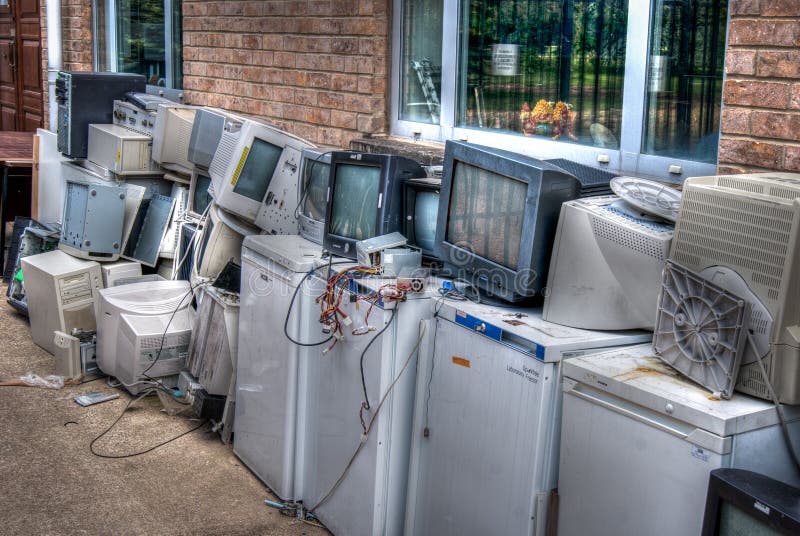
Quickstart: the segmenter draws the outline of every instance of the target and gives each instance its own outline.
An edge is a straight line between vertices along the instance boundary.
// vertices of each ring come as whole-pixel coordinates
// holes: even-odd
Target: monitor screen
[[[418,191],[415,198],[414,219],[414,234],[416,245],[426,251],[433,251],[435,248],[435,240],[438,210],[439,204],[439,193],[430,191]]]
[[[375,236],[376,213],[378,205],[381,171],[380,167],[340,163],[335,166],[335,171],[331,213],[330,233],[342,237],[358,240],[364,240]]]
[[[781,533],[750,514],[731,503],[723,500],[720,504],[719,536],[780,536]]]
[[[302,214],[316,221],[324,221],[326,210],[326,198],[330,167],[330,164],[322,161],[316,158],[307,158],[304,167],[304,175],[302,179],[304,187],[304,197],[301,209]]]
[[[449,210],[445,237],[448,242],[509,269],[514,269],[518,267],[528,183],[508,177],[456,160],[453,176]]]
[[[192,211],[198,214],[203,214],[212,200],[212,197],[208,190],[211,184],[211,177],[197,173],[195,187],[192,200]]]
[[[283,148],[254,137],[252,145],[246,155],[246,159],[233,189],[234,193],[247,197],[257,202],[261,202],[265,196],[274,172],[282,155]]]

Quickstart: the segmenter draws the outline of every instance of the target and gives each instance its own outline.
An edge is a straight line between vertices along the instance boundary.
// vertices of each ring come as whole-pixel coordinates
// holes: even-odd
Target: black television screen
[[[741,469],[722,468],[711,471],[701,536],[762,536],[795,535],[800,534],[800,489],[761,474]]]
[[[197,174],[195,180],[192,199],[191,200],[191,211],[194,213],[199,215],[204,213],[212,200],[212,197],[208,190],[212,182],[209,176],[201,174]]]
[[[436,251],[449,274],[468,281],[489,295],[513,302],[534,296],[544,288],[551,251],[562,203],[577,198],[580,191],[580,184],[576,178],[562,169],[532,157],[499,149],[456,141],[446,143],[436,235]]]
[[[332,193],[332,215],[329,228],[331,233],[342,237],[354,239],[358,241],[367,239],[375,236],[376,221],[375,216],[378,206],[380,186],[381,167],[349,164],[341,164],[336,166],[335,175],[335,187]]]
[[[265,196],[275,170],[283,152],[283,148],[254,137],[252,145],[249,149],[243,166],[233,189],[234,193],[247,197],[260,203]]]
[[[522,227],[525,215],[525,202],[528,186],[526,182],[502,175],[462,162],[456,162],[452,180],[452,189],[450,211],[445,237],[447,241],[465,248],[479,256],[511,269],[516,269],[519,263]]]
[[[404,208],[405,220],[404,234],[410,244],[420,248],[423,255],[429,260],[437,258],[435,244],[441,184],[441,179],[435,178],[423,178],[404,181]]]
[[[402,183],[407,179],[426,176],[425,170],[417,163],[401,156],[337,151],[331,154],[331,165],[327,190],[328,194],[324,229],[323,246],[326,250],[338,256],[356,259],[356,242],[402,230],[403,214]]]

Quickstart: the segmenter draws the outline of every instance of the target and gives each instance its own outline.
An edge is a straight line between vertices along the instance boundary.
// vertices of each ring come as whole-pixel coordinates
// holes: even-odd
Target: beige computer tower
[[[70,334],[74,328],[96,330],[96,313],[99,297],[99,289],[103,288],[102,276],[99,263],[73,257],[59,250],[48,252],[23,258],[21,262],[29,311],[32,338],[35,343],[52,354],[55,353],[54,332],[59,331]]]
[[[135,172],[147,172],[151,170],[151,159],[152,137],[114,124],[93,124],[89,126],[88,143],[88,159],[92,162],[115,173],[120,174]]]

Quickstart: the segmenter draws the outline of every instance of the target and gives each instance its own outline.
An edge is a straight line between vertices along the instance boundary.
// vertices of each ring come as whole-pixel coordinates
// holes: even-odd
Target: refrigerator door
[[[548,495],[555,486],[554,427],[559,363],[545,363],[450,321],[437,318],[431,322],[432,351],[420,355],[405,535],[429,535],[544,534]]]
[[[298,348],[287,339],[283,331],[284,323],[294,291],[304,274],[297,274],[245,248],[243,252],[241,298],[240,305],[236,399],[234,429],[234,453],[283,500],[295,499],[294,480],[295,460]],[[288,322],[290,333],[298,338],[303,295],[299,293]]]

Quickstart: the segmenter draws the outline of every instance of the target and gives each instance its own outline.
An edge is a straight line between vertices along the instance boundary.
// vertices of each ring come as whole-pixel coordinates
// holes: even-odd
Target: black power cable
[[[392,310],[392,314],[389,320],[383,328],[379,331],[376,334],[367,344],[363,350],[359,358],[360,364],[360,368],[361,380],[364,398],[364,409],[369,411],[370,407],[367,391],[364,369],[364,360],[367,353],[372,344],[390,327],[396,316],[399,305],[398,302]]]

